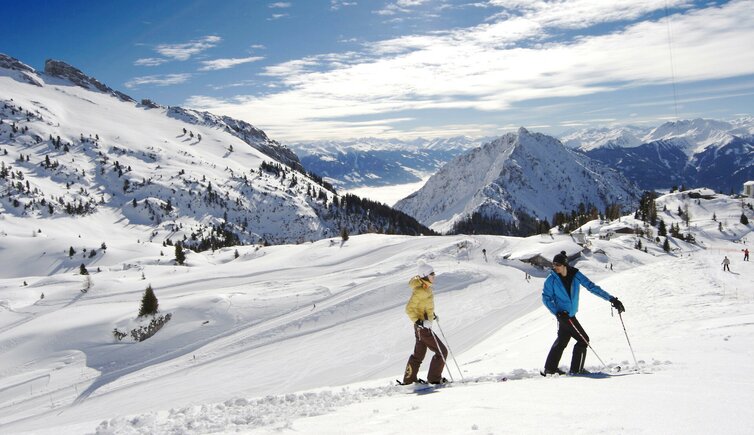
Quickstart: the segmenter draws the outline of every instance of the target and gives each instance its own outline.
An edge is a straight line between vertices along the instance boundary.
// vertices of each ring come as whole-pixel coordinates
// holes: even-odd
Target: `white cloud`
[[[247,63],[254,62],[264,59],[264,57],[256,56],[241,58],[231,58],[217,59],[205,61],[200,62],[205,65],[198,70],[203,71],[219,70],[231,68],[235,66]]]
[[[357,2],[353,1],[335,0],[331,0],[331,10],[337,10],[346,7],[353,6],[357,5]]]
[[[158,53],[168,58],[175,60],[184,61],[206,50],[214,47],[222,41],[221,37],[210,35],[187,43],[175,44],[160,44],[155,49]]]
[[[188,81],[191,76],[189,73],[182,73],[180,74],[154,75],[137,77],[132,79],[125,83],[125,86],[130,89],[145,85],[168,86],[180,84]]]
[[[134,65],[139,66],[157,66],[165,63],[169,61],[168,60],[163,58],[140,58],[142,59],[137,59],[134,63]]]
[[[614,2],[601,0],[489,0],[490,4],[505,9],[505,14],[513,14],[536,22],[541,26],[565,28],[586,28],[598,23],[611,22],[636,19],[651,12],[662,11],[667,7],[676,7],[687,8],[691,6],[691,0],[635,0]]]
[[[272,21],[284,18],[289,16],[289,14],[271,14],[273,15],[266,20],[271,21]]]
[[[385,118],[385,114],[442,109],[471,109],[482,112],[504,111],[521,102],[535,99],[580,96],[649,84],[668,84],[671,80],[666,19],[629,24],[605,34],[586,34],[559,42],[542,39],[543,29],[555,25],[572,28],[575,22],[571,14],[535,9],[541,2],[496,0],[500,4],[533,5],[528,17],[514,16],[469,28],[431,34],[408,36],[370,44],[364,52],[345,55],[313,56],[267,67],[265,75],[279,79],[281,89],[264,96],[240,96],[217,107],[218,112],[251,120],[276,137],[331,135],[346,124],[342,119],[357,116],[364,120],[371,116]],[[739,0],[717,7],[689,10],[671,16],[673,58],[676,82],[688,82],[754,74],[754,50],[746,49],[754,38],[754,21],[749,20],[754,0]],[[611,20],[650,13],[653,7],[664,9],[664,2],[637,0],[633,11],[619,5]],[[558,9],[596,3],[583,0],[552,2]],[[588,13],[580,23],[606,21],[596,13]]]
[[[291,7],[291,3],[289,2],[274,2],[276,3],[272,3],[268,4],[268,7],[271,8],[289,8]]]

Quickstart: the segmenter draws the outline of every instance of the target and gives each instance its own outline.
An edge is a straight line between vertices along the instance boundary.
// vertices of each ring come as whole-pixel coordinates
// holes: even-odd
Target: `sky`
[[[136,99],[149,98],[162,105],[181,105],[247,120],[280,142],[367,137],[399,138],[498,135],[522,126],[551,134],[587,127],[634,124],[655,126],[668,120],[698,118],[732,119],[754,114],[754,0],[712,1],[670,0],[635,0],[616,3],[599,0],[401,0],[177,1],[0,1],[6,20],[0,28],[0,51],[42,71],[45,59],[60,59]]]

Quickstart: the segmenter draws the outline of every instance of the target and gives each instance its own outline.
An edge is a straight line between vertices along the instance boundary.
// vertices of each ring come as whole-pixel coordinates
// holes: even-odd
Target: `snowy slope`
[[[618,227],[638,224],[628,216],[612,223],[589,222],[582,231],[592,235],[576,266],[627,305],[625,319],[643,374],[603,379],[543,379],[537,374],[556,331],[553,318],[540,304],[540,290],[546,272],[519,261],[537,252],[549,258],[562,249],[573,255],[583,249],[568,235],[521,238],[487,236],[419,237],[368,235],[287,246],[239,247],[237,259],[232,248],[190,255],[188,266],[180,267],[134,250],[129,258],[127,244],[108,247],[122,253],[123,261],[92,274],[93,287],[86,293],[79,292],[85,278],[69,271],[34,277],[24,255],[6,257],[2,269],[18,271],[18,277],[0,279],[0,433],[219,433],[252,431],[262,433],[403,433],[408,425],[420,425],[440,434],[472,431],[529,433],[553,431],[582,432],[747,433],[754,419],[747,409],[753,398],[750,349],[754,342],[754,296],[750,288],[754,273],[751,263],[742,263],[740,250],[754,241],[750,227],[739,224],[741,201],[723,196],[696,200],[681,192],[657,199],[665,224],[682,223],[673,211],[687,206],[692,216],[690,227],[681,230],[695,235],[698,245],[673,240],[673,253],[665,254],[658,243],[644,239],[647,252],[634,249],[636,235],[620,235],[607,240],[598,236]],[[459,383],[430,395],[410,395],[390,383],[399,376],[413,344],[410,325],[402,309],[409,295],[406,284],[420,259],[431,263],[437,272],[436,304],[442,328],[468,384]],[[579,318],[606,364],[634,368],[618,319],[610,317],[609,304],[584,292]],[[155,336],[143,342],[115,341],[111,331],[137,324],[135,317],[141,295],[149,283],[156,291],[162,313],[172,313],[172,320]],[[4,220],[0,246],[17,254],[29,250],[34,222],[16,218]],[[719,271],[722,255],[733,258],[732,274]],[[589,354],[586,367],[599,370],[598,360]],[[569,391],[580,399],[573,402],[562,399]],[[145,242],[156,251],[161,245]],[[524,270],[534,277],[525,281]]]
[[[48,226],[66,222],[79,229],[68,234],[82,241],[68,241],[52,246],[40,246],[39,252],[62,251],[72,246],[80,254],[110,240],[99,234],[103,229],[88,224],[86,219],[70,219],[102,214],[94,219],[116,224],[105,231],[117,238],[130,238],[134,246],[146,239],[175,242],[185,239],[193,247],[231,240],[231,233],[240,243],[299,242],[333,236],[346,227],[353,235],[374,230],[413,234],[394,223],[395,216],[370,213],[354,202],[347,211],[341,197],[317,177],[304,172],[295,154],[246,122],[181,108],[158,106],[148,101],[137,104],[72,67],[48,61],[49,73],[40,73],[7,56],[0,56],[0,181],[0,216],[15,216],[37,220],[36,228],[42,236]],[[50,268],[41,268],[39,274],[50,273]]]
[[[395,208],[406,212],[434,230],[444,232],[451,230],[454,223],[476,212],[510,221],[517,221],[516,212],[522,212],[541,220],[551,220],[555,213],[574,210],[582,203],[595,205],[599,210],[604,210],[608,204],[617,203],[627,206],[635,204],[638,197],[638,189],[618,173],[564,147],[557,139],[521,128],[517,133],[511,133],[454,159],[429,179],[423,188],[395,204]]]

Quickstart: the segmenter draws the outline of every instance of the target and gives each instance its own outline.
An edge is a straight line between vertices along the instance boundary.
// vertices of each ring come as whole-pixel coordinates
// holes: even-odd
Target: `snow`
[[[353,194],[363,198],[366,198],[392,206],[401,199],[422,188],[430,176],[426,176],[419,182],[394,185],[379,187],[365,187],[349,189],[347,193]]]
[[[417,430],[433,433],[749,433],[754,425],[752,351],[754,347],[754,265],[742,261],[741,250],[754,242],[751,228],[740,224],[741,200],[722,195],[697,200],[676,192],[657,199],[661,219],[695,235],[698,245],[673,239],[675,250],[667,255],[658,243],[643,239],[647,252],[634,249],[635,235],[614,234],[609,240],[598,236],[613,228],[638,224],[629,215],[614,222],[591,221],[582,228],[590,247],[574,265],[627,306],[622,318],[639,364],[638,374],[620,320],[605,301],[583,291],[578,317],[591,339],[591,345],[608,366],[620,365],[623,369],[610,378],[558,377],[545,379],[538,374],[556,331],[554,317],[541,305],[540,294],[546,272],[519,260],[536,253],[548,258],[563,249],[572,254],[581,249],[568,234],[523,238],[488,236],[409,237],[369,234],[293,245],[236,247],[206,253],[190,253],[186,266],[175,266],[170,252],[160,257],[161,244],[144,238],[138,243],[139,226],[117,226],[105,211],[74,219],[33,219],[4,215],[0,223],[0,432],[45,434],[356,433],[391,434]],[[414,344],[411,326],[402,309],[409,296],[408,282],[421,259],[437,270],[435,302],[442,330],[453,352],[449,367],[456,382],[442,389],[417,395],[396,384]],[[136,326],[139,302],[147,284],[154,288],[163,314],[172,313],[172,321],[147,341],[114,340],[112,330]],[[85,281],[63,251],[74,238],[89,247],[109,231],[107,250],[90,269],[93,286],[86,294],[79,291]],[[692,218],[688,229],[675,212],[687,205]],[[595,372],[602,368],[591,350],[585,366]],[[53,259],[44,268],[36,264],[43,250]],[[722,256],[732,258],[731,272],[722,272]],[[560,365],[566,369],[571,350],[567,348]],[[426,375],[428,357],[419,375]]]

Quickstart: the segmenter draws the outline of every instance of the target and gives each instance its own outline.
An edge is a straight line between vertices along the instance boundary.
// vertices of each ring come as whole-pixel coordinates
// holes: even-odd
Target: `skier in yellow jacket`
[[[409,357],[402,384],[407,385],[417,382],[424,383],[424,381],[417,378],[418,371],[428,348],[435,353],[430,364],[427,381],[432,384],[440,384],[448,381],[442,377],[446,357],[448,352],[446,347],[438,337],[432,332],[432,323],[437,317],[434,311],[433,285],[435,278],[435,273],[432,267],[425,263],[420,263],[418,267],[418,275],[409,280],[409,285],[412,289],[412,295],[407,304],[405,310],[413,325],[416,340],[413,354]]]

